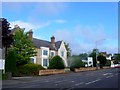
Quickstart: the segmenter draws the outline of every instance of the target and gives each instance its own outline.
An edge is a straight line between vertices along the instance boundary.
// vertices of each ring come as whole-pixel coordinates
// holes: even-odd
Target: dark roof
[[[44,47],[48,47],[49,48],[52,50],[58,50],[59,49],[62,42],[63,41],[59,41],[55,42],[55,46],[54,48],[51,44],[51,42],[44,40],[33,38],[33,43],[36,48]]]

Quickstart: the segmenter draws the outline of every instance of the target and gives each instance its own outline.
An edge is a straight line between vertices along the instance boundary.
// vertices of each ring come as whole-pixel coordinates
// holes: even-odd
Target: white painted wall
[[[91,57],[86,58],[88,59],[88,66],[92,66],[91,65],[93,66],[93,58]],[[92,64],[89,63],[90,61],[91,63]]]
[[[64,60],[65,66],[68,66],[67,61],[67,51],[65,47],[63,40],[62,42],[59,49],[58,50],[58,55]],[[63,58],[61,54],[63,50],[64,51],[64,55]]]

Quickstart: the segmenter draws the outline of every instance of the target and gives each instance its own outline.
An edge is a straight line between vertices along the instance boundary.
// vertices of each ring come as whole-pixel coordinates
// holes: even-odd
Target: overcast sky
[[[49,3],[43,2],[35,3],[31,2],[26,2],[22,3],[18,2],[14,3],[13,2],[5,3],[6,2],[2,3],[2,16],[7,19],[10,23],[12,28],[17,24],[21,27],[26,29],[26,31],[29,31],[29,29],[33,29],[35,39],[36,38],[37,38],[50,41],[50,37],[54,35],[56,39],[56,41],[61,40],[65,41],[65,42],[69,43],[70,47],[72,51],[72,54],[86,53],[91,52],[94,47],[95,49],[96,43],[95,43],[97,40],[97,48],[101,51],[105,51],[109,53],[114,53],[118,52],[118,3],[116,2],[102,2],[104,3],[98,2],[65,2],[67,3],[60,2],[52,3],[54,2]]]

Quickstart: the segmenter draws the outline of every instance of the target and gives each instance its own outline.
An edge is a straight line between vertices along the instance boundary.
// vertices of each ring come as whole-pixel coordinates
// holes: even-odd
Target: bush
[[[73,71],[74,71],[75,68],[85,67],[85,63],[83,62],[78,58],[73,58],[73,59],[70,66],[70,70]]]
[[[107,60],[105,66],[111,66],[111,61],[109,60]]]
[[[37,75],[39,71],[39,70],[43,70],[44,68],[40,65],[29,63],[30,64],[26,64],[24,65],[19,67],[19,73],[26,75]]]
[[[64,63],[61,57],[59,56],[55,56],[50,60],[48,69],[64,69],[65,67]]]
[[[14,73],[15,72],[17,68],[16,63],[16,58],[17,60],[15,52],[13,49],[9,49],[8,53],[6,57],[5,64],[5,71],[8,72]]]

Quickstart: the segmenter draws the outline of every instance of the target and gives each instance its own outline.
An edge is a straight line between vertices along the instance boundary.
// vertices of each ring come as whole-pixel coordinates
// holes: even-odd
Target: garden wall
[[[39,70],[39,75],[45,75],[56,74],[65,73],[65,70],[63,69],[58,70],[60,69],[48,69],[46,70]]]

